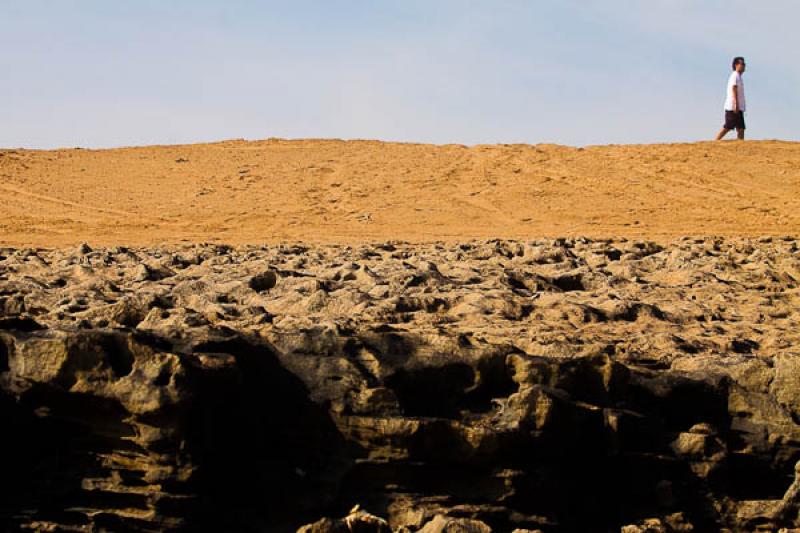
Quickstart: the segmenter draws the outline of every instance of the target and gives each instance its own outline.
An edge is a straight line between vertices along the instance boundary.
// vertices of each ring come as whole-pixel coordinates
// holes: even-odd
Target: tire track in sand
[[[169,222],[174,222],[174,220],[162,217],[157,217],[115,209],[98,207],[93,205],[80,203],[62,199],[57,197],[25,191],[17,187],[5,184],[0,184],[0,190],[4,190],[13,194],[29,197],[44,201],[63,205],[98,213],[103,213],[111,215],[129,217],[138,217],[141,219],[145,219]]]

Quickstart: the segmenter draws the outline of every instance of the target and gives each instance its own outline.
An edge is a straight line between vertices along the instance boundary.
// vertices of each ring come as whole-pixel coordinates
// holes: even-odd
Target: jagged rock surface
[[[552,531],[662,530],[667,531],[754,531],[799,526],[800,374],[798,314],[800,251],[792,239],[730,240],[703,238],[666,243],[574,240],[415,245],[230,247],[203,245],[158,249],[0,250],[0,411],[5,422],[0,451],[6,471],[0,525],[8,529],[291,531],[322,516],[343,516],[356,502],[385,519],[394,530],[414,531],[458,527]]]

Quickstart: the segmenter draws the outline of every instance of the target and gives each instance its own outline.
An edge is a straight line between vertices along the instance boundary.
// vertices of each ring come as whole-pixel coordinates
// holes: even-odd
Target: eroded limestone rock
[[[304,523],[317,532],[367,526],[393,530],[570,531],[629,529],[633,531],[766,531],[798,527],[797,472],[800,444],[797,292],[800,263],[794,241],[688,240],[665,244],[568,240],[525,243],[494,241],[447,246],[394,243],[355,247],[225,247],[209,245],[158,249],[2,250],[0,262],[0,413],[5,424],[0,448],[11,496],[0,503],[1,529],[294,531]],[[375,521],[319,518],[345,516],[355,502],[374,512]]]

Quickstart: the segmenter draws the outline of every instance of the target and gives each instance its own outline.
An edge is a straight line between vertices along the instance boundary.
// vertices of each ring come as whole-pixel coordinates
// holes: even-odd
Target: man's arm
[[[738,96],[737,85],[734,84],[731,88],[732,92],[732,99],[733,109],[734,113],[739,111]]]

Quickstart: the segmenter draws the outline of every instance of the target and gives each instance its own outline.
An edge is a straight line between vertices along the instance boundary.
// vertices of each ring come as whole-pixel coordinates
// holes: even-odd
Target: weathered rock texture
[[[291,531],[308,522],[307,531],[340,531],[354,523],[336,519],[357,503],[398,531],[717,531],[767,531],[800,526],[800,368],[798,314],[800,259],[797,242],[789,239],[739,240],[685,239],[669,243],[574,240],[538,242],[473,242],[455,246],[388,243],[355,247],[229,247],[198,245],[166,249],[0,250],[0,411],[3,421],[0,529],[139,530]]]

